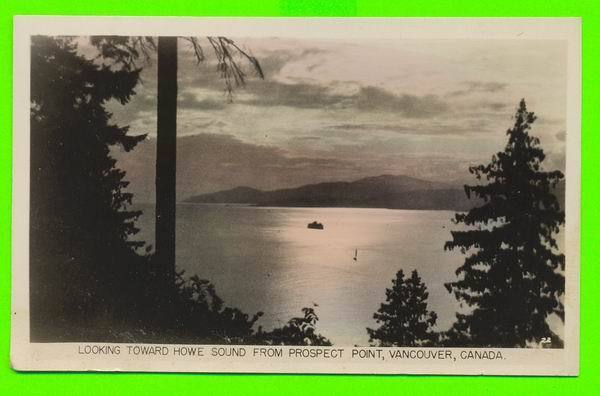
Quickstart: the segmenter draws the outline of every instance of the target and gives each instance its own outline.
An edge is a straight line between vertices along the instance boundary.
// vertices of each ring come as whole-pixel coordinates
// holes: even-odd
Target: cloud
[[[493,111],[502,111],[508,108],[508,106],[506,103],[494,102],[488,102],[490,103],[485,103],[481,105]]]
[[[378,128],[382,127],[382,126],[378,124],[368,123],[344,123],[340,124],[336,124],[327,126],[327,128],[329,128],[339,130],[365,130]]]
[[[447,135],[460,136],[478,133],[487,133],[495,131],[486,120],[463,118],[455,122],[446,120],[442,121],[433,121],[425,124],[421,122],[410,122],[403,124],[379,123],[375,122],[371,123],[346,123],[327,125],[325,129],[332,129],[338,131],[354,132],[358,131],[371,132],[375,131],[392,132],[395,134],[410,135]]]
[[[200,86],[211,89],[223,90],[223,82],[220,71],[218,70],[216,60],[212,53],[206,51],[207,58],[202,62],[198,63],[193,52],[189,50],[180,55],[179,70],[180,79],[187,85]],[[263,50],[260,55],[255,55],[258,59],[266,80],[274,80],[278,75],[286,66],[307,60],[311,60],[313,64],[320,61],[313,59],[317,56],[329,53],[329,51],[319,48],[313,47],[308,48]],[[243,59],[239,57],[238,64],[245,74],[248,80],[255,81],[256,75],[253,66]]]
[[[258,107],[277,107],[281,106],[300,109],[354,109],[366,112],[393,112],[408,118],[418,118],[431,117],[447,111],[449,106],[437,96],[431,95],[420,96],[408,93],[398,94],[383,88],[369,85],[361,85],[355,81],[339,81],[321,82],[314,80],[287,78],[283,80],[278,76],[283,69],[289,65],[293,68],[315,68],[324,63],[322,55],[328,55],[329,51],[314,47],[306,48],[266,50],[259,58],[266,77],[265,80],[257,79],[249,65],[242,62],[242,67],[248,77],[245,87],[239,87],[234,94],[234,103]],[[221,110],[227,106],[227,99],[224,93],[225,85],[212,57],[198,64],[192,52],[183,50],[180,56],[179,69],[179,86],[178,105],[180,109]],[[156,83],[154,78],[145,76],[152,75],[156,72],[154,64],[150,64],[144,70],[145,83],[137,88],[137,93],[123,111],[115,110],[123,123],[131,123],[141,112],[156,111]]]
[[[225,101],[219,101],[208,98],[199,100],[196,95],[190,92],[182,91],[178,96],[178,109],[187,109],[210,110],[219,110],[224,109],[226,105]]]
[[[475,93],[496,93],[504,90],[508,85],[508,84],[500,82],[493,82],[471,81],[464,81],[460,84],[466,87],[463,89],[452,91],[447,95],[451,97],[464,96],[469,95]]]
[[[366,87],[361,87],[357,94],[353,96],[351,101],[353,101],[357,109],[371,111],[383,111],[398,112],[409,118],[421,118],[436,115],[444,112],[448,109],[448,105],[437,97],[433,95],[419,96],[404,94],[399,96],[377,87],[368,86]]]
[[[240,100],[239,103],[254,106],[282,106],[307,109],[354,109],[367,112],[390,112],[397,113],[409,118],[421,118],[434,116],[445,112],[449,109],[449,105],[434,95],[419,96],[407,94],[397,95],[381,88],[371,86],[361,87],[353,93],[338,93],[328,86],[301,82],[292,84],[270,80],[272,81],[256,82],[246,88],[247,92],[253,95],[251,99]]]
[[[289,51],[279,50],[275,50],[260,58],[259,62],[265,76],[271,77],[275,75],[281,71],[285,66],[288,63],[293,59],[293,55]]]
[[[506,83],[494,82],[469,81],[468,81],[465,81],[465,83],[468,87],[468,89],[473,91],[492,92],[497,92],[502,90],[506,88],[507,84]]]
[[[321,140],[321,137],[317,136],[299,136],[291,138],[298,141],[316,141]]]
[[[280,49],[267,51],[265,54],[261,55],[259,61],[265,75],[269,78],[271,78],[278,74],[284,67],[290,63],[308,59],[311,60],[318,56],[329,53],[330,52],[320,48],[312,47],[311,47],[300,50]],[[313,63],[315,66],[320,64],[319,62]]]
[[[277,78],[278,73],[287,65],[302,60],[310,59],[305,67],[316,68],[321,64],[318,60],[312,61],[314,57],[329,52],[318,48],[306,48],[300,51],[280,50],[270,51],[259,59],[265,74],[265,79],[261,80],[255,77],[247,65],[243,65],[248,75],[246,86],[238,88],[238,92],[252,97],[245,99],[235,97],[235,102],[251,106],[264,107],[272,107],[283,106],[302,109],[354,109],[366,111],[377,111],[398,112],[406,117],[415,118],[427,117],[444,112],[448,109],[448,104],[435,95],[418,96],[406,93],[398,95],[382,88],[371,86],[359,86],[356,81],[321,83],[304,79],[290,79],[283,81]],[[180,87],[200,87],[204,90],[222,94],[224,89],[224,83],[214,63],[209,61],[199,64],[188,60],[180,63]],[[345,87],[347,92],[341,93]],[[348,92],[349,87],[352,91]]]
[[[303,83],[290,84],[271,80],[267,80],[263,82],[256,82],[246,87],[246,90],[254,96],[250,99],[241,101],[241,103],[254,106],[284,106],[298,108],[308,108],[343,107],[344,103],[348,98],[347,96],[332,93],[329,87],[315,84]]]

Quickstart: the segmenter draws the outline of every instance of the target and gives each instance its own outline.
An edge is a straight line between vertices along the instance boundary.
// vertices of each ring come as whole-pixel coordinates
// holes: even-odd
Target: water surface
[[[265,315],[257,322],[266,329],[281,325],[294,316],[300,316],[302,307],[318,305],[319,331],[338,345],[368,345],[366,328],[375,326],[373,314],[385,299],[385,290],[399,269],[407,273],[416,268],[429,289],[429,305],[438,315],[438,329],[447,329],[453,321],[458,304],[444,287],[444,283],[455,279],[454,272],[464,258],[459,253],[443,251],[443,245],[450,237],[452,212],[348,208],[277,208],[225,205],[179,204],[177,208],[177,266],[189,275],[196,274],[213,282],[219,295],[231,306],[237,307],[248,313],[263,311]],[[154,210],[152,205],[142,205],[144,214],[137,223],[142,230],[138,236],[152,244],[154,240]],[[307,229],[307,224],[314,220],[324,223],[324,230]]]

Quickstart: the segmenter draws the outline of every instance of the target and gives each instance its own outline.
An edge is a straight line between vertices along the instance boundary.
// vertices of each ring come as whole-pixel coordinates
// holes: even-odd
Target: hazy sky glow
[[[257,57],[265,72],[265,80],[257,80],[250,71],[246,87],[237,90],[233,102],[229,102],[208,47],[206,61],[198,66],[187,43],[180,39],[178,133],[181,138],[178,150],[178,198],[243,185],[268,189],[332,180],[350,180],[387,173],[408,175],[436,181],[462,182],[469,179],[467,169],[470,164],[488,161],[492,154],[502,149],[518,101],[523,97],[539,117],[532,132],[540,138],[547,155],[547,167],[564,169],[564,143],[566,108],[566,42],[557,41],[525,40],[468,40],[322,41],[269,38],[261,39],[233,39]],[[126,106],[110,105],[117,122],[130,125],[132,132],[148,133],[152,137],[129,154],[115,153],[141,199],[150,200],[153,194],[154,139],[156,132],[156,70],[153,63],[145,66],[142,76],[144,84],[137,89],[138,95]]]

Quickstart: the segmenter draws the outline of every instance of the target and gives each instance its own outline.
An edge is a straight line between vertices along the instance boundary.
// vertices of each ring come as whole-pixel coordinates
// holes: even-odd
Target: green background
[[[600,393],[600,316],[594,303],[600,295],[600,271],[593,261],[600,251],[596,238],[600,218],[594,204],[600,190],[594,180],[600,180],[600,169],[593,157],[600,152],[600,138],[593,133],[600,128],[600,93],[598,89],[600,65],[600,2],[596,0],[508,0],[496,1],[474,0],[393,0],[389,1],[359,0],[229,0],[225,1],[179,0],[21,0],[0,0],[0,319],[0,395],[15,394],[179,394],[183,393],[214,394],[324,394],[334,392],[357,394],[406,393],[415,395],[434,393],[442,395],[479,393],[494,394],[566,394]],[[529,17],[543,16],[552,17],[561,16],[582,17],[583,51],[582,164],[581,241],[581,375],[576,378],[539,377],[535,378],[503,377],[396,376],[294,375],[228,375],[204,374],[16,373],[9,366],[10,312],[10,247],[12,148],[11,144],[12,92],[12,17],[19,14],[76,15],[177,15],[202,16],[325,16],[482,17],[512,16]]]

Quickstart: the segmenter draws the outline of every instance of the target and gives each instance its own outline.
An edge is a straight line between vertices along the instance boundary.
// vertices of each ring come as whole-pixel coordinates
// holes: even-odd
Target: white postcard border
[[[578,18],[245,18],[16,16],[14,20],[13,125],[12,294],[11,331],[11,365],[18,370],[221,372],[325,373],[360,373],[530,375],[577,375],[579,371],[580,172],[581,86],[581,22]],[[258,346],[186,346],[200,348],[207,354],[193,359],[174,356],[175,345],[165,345],[170,351],[169,355],[132,355],[129,347],[143,344],[43,343],[29,343],[29,151],[30,35],[221,35],[249,37],[339,38],[360,40],[368,38],[413,39],[552,39],[568,41],[567,90],[566,212],[565,247],[566,258],[565,329],[565,349],[530,349],[404,348],[301,347],[278,347],[284,355],[295,348],[310,350],[342,349],[343,358],[261,357],[250,356]],[[383,349],[385,354],[395,350],[450,351],[451,359],[364,359],[351,357],[353,349],[368,350]],[[241,348],[247,351],[244,357],[210,357],[213,347]],[[80,348],[95,345],[119,346],[120,354],[82,354]],[[495,351],[503,355],[501,359],[461,359],[462,354],[470,351]]]

